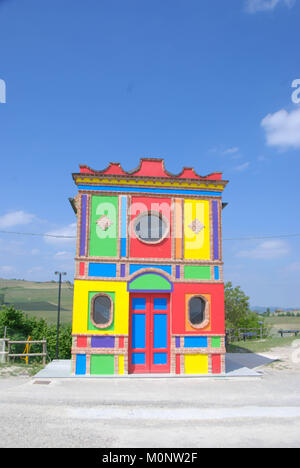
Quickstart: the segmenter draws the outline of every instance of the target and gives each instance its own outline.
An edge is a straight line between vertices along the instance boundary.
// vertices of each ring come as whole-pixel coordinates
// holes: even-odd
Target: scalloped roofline
[[[88,174],[97,176],[101,175],[126,176],[126,177],[131,176],[153,178],[168,178],[196,180],[214,180],[221,181],[223,173],[221,172],[214,172],[204,176],[198,175],[193,167],[184,167],[179,174],[174,174],[165,169],[165,160],[161,158],[141,158],[138,167],[129,171],[124,170],[119,162],[110,162],[106,168],[102,170],[94,170],[89,166],[80,164],[80,174]]]

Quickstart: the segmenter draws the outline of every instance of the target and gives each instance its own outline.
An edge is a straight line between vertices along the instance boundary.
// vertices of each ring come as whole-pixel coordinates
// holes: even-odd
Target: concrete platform
[[[261,377],[261,372],[258,371],[258,368],[277,360],[277,358],[268,354],[240,353],[226,353],[226,373],[219,375],[211,375],[203,374],[199,375],[195,374],[191,375],[150,374],[133,374],[121,376],[108,375],[100,376],[95,375],[89,376],[71,376],[71,360],[54,360],[50,363],[42,370],[37,373],[33,378],[70,378],[74,379],[101,378],[109,378],[113,379],[120,378],[120,379],[147,378],[155,379],[160,378],[206,378],[211,379],[243,377]]]

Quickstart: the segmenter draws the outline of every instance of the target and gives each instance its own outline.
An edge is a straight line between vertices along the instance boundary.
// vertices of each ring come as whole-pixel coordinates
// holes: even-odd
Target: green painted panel
[[[187,279],[211,279],[211,271],[210,266],[190,266],[190,265],[184,267],[184,278]]]
[[[92,324],[90,316],[91,316],[91,301],[94,295],[101,293],[98,291],[96,292],[89,292],[89,297],[88,302],[89,306],[88,311],[88,331],[96,331],[104,333],[108,331],[114,330],[115,317],[114,310],[113,311],[113,319],[112,323],[109,327],[101,329],[100,329],[96,327]],[[115,293],[111,292],[103,292],[108,295],[112,298],[113,303],[113,307],[115,310]]]
[[[114,355],[91,355],[90,372],[91,375],[110,375],[114,374]]]
[[[89,256],[113,257],[117,257],[117,244],[118,222],[118,196],[92,196],[91,205],[90,241],[89,246]],[[104,230],[96,223],[100,218],[105,216],[108,221],[109,226],[104,226]]]
[[[149,273],[138,277],[130,283],[129,287],[130,291],[135,290],[150,290],[148,291],[155,290],[170,291],[172,290],[172,286],[166,279],[161,276],[154,274]]]
[[[219,337],[212,337],[211,340],[211,344],[212,348],[220,348],[221,346],[221,338]]]

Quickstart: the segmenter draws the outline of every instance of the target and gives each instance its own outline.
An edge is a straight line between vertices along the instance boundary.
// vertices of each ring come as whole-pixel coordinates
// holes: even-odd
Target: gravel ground
[[[40,380],[24,376],[0,377],[0,406],[1,428],[0,447],[57,447],[134,448],[143,447],[150,448],[243,447],[300,447],[300,364],[292,361],[291,354],[297,348],[275,348],[272,352],[283,360],[261,368],[263,374],[261,378],[238,378],[230,380],[184,379],[58,379]]]

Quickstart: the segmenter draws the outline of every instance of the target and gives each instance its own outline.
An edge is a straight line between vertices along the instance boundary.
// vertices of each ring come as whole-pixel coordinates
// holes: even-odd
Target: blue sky
[[[76,192],[71,176],[81,162],[101,170],[110,161],[119,161],[126,170],[134,169],[143,156],[164,157],[168,171],[178,173],[183,166],[193,166],[200,175],[220,170],[230,182],[223,196],[229,204],[223,213],[223,239],[299,234],[300,104],[292,101],[292,93],[297,96],[297,88],[292,88],[293,81],[300,78],[299,25],[300,17],[300,0],[134,0],[43,0],[0,0],[0,79],[6,83],[6,103],[0,103],[1,204],[0,211],[0,230],[74,235],[75,218],[68,201]],[[270,239],[224,240],[225,279],[241,286],[250,297],[252,305],[300,307],[299,283],[300,269],[300,237],[275,237]],[[63,268],[73,280],[74,243],[69,240],[0,234],[0,277],[42,280],[53,279],[55,270]]]

